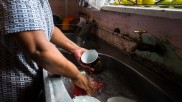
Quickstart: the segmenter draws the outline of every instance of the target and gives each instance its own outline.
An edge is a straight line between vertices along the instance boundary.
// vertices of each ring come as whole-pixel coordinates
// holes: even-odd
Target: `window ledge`
[[[153,7],[137,7],[131,6],[115,5],[105,5],[101,7],[101,10],[114,11],[116,12],[129,13],[143,15],[151,16],[160,17],[168,18],[173,19],[182,19],[182,9],[165,8]]]

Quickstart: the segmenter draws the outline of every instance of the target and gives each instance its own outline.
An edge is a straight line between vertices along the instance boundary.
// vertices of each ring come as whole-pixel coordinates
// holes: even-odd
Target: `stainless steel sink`
[[[100,81],[104,83],[104,87],[93,95],[102,102],[106,102],[107,99],[112,97],[117,96],[129,99],[131,101],[126,101],[129,102],[178,102],[182,102],[182,100],[181,87],[178,86],[172,83],[171,85],[169,81],[168,81],[149,73],[145,70],[142,70],[141,65],[140,67],[132,61],[129,61],[127,57],[122,57],[121,55],[119,59],[106,54],[99,53],[100,59],[102,63],[103,69],[104,69],[102,73],[94,76],[93,78],[97,81]],[[73,86],[73,85],[70,81],[70,80],[64,77],[56,75],[50,76],[44,69],[44,78],[45,94],[46,102],[73,102],[72,98],[73,98],[72,90]],[[62,52],[64,56],[74,63],[79,69],[81,71],[85,70],[84,69],[80,67],[75,58],[73,55],[65,52]],[[130,64],[126,64],[123,60],[130,62]]]
[[[134,61],[130,58],[114,47],[106,43],[101,40],[94,37],[94,39],[88,38],[83,47],[87,48],[88,49],[95,49],[99,52],[99,56],[100,56],[103,68],[104,69],[102,73],[95,76],[94,79],[100,81],[104,83],[104,87],[98,92],[93,96],[97,98],[102,102],[106,102],[108,98],[116,96],[120,96],[129,99],[133,102],[133,101],[140,102],[182,102],[182,87],[170,81],[163,78],[162,79],[160,75],[157,75],[149,70],[145,67]],[[44,78],[45,94],[46,102],[73,102],[72,88],[73,86],[69,79],[66,78],[61,76],[49,76],[49,74],[44,69]],[[60,50],[66,58],[73,62],[82,72],[84,69],[80,67],[75,58],[72,54],[71,54],[64,52],[66,51]],[[69,36],[67,33],[68,38],[82,46],[82,40],[79,38],[75,38],[74,35],[70,34]]]
[[[128,65],[115,58],[108,55],[99,53],[103,67],[103,69],[104,69],[102,73],[94,76],[94,79],[98,81],[100,81],[104,83],[104,87],[98,92],[95,94],[93,95],[102,102],[106,102],[107,99],[111,97],[118,96],[124,97],[129,99],[133,101],[140,102],[176,102],[180,101],[167,93],[161,88],[151,80],[147,77]],[[63,82],[70,96],[73,98],[72,91],[72,83],[66,78],[62,78]],[[79,66],[79,65],[72,54],[64,53],[62,54],[71,61],[80,68],[82,69],[79,70],[84,70]]]

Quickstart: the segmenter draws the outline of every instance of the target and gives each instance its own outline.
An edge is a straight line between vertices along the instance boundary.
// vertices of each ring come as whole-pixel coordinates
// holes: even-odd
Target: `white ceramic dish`
[[[112,97],[107,100],[107,102],[138,102],[134,100],[133,100],[120,96],[116,97]]]
[[[102,102],[97,99],[97,98],[89,96],[75,96],[77,97],[73,98],[73,101],[76,102]]]

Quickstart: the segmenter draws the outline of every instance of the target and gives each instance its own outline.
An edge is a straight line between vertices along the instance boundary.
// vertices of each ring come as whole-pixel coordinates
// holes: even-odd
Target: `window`
[[[182,19],[182,8],[182,4],[178,4],[178,6],[181,6],[181,8],[162,8],[156,5],[155,5],[148,7],[147,7],[143,5],[128,5],[130,6],[124,5],[115,5],[114,2],[116,0],[87,0],[90,5],[95,8],[99,10],[105,10],[117,12],[129,13],[143,15],[154,16],[158,17],[162,17],[174,19]],[[123,0],[119,0],[121,1]],[[182,3],[182,0],[181,1]]]

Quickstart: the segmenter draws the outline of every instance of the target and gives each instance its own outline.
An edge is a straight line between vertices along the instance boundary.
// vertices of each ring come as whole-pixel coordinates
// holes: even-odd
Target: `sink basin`
[[[124,100],[128,100],[123,102],[182,102],[182,86],[180,86],[164,78],[157,74],[152,72],[145,67],[137,63],[121,52],[114,47],[106,43],[99,39],[94,38],[93,40],[91,37],[82,45],[83,44],[82,39],[78,38],[77,38],[72,34],[64,34],[69,38],[74,42],[75,42],[88,49],[96,49],[99,53],[100,59],[102,63],[103,69],[104,69],[102,73],[94,76],[94,80],[98,81],[103,82],[104,85],[102,89],[98,91],[94,94],[94,97],[98,99],[102,102],[106,102],[107,98],[111,100],[117,98]],[[48,72],[44,70],[43,73],[45,94],[45,98],[46,102],[73,102],[72,98],[74,98],[72,91],[73,85],[70,81],[70,80],[64,77],[55,75],[51,76],[50,76]],[[59,49],[64,56],[72,62],[78,67],[80,71],[84,71],[84,69],[80,67],[75,58],[72,54],[66,53],[63,49]]]
[[[97,80],[103,82],[104,84],[103,88],[94,94],[94,96],[102,102],[106,102],[108,98],[115,97],[115,96],[124,97],[133,101],[130,102],[136,101],[137,102],[176,102],[181,101],[181,99],[174,97],[167,93],[161,88],[151,80],[147,77],[153,77],[151,76],[146,76],[142,74],[138,71],[115,58],[106,54],[99,53],[100,59],[102,63],[103,69],[104,69],[102,73],[97,75],[94,75],[94,80]],[[66,78],[62,78],[63,82],[71,98],[72,97],[73,99],[72,90],[72,83]],[[79,65],[72,54],[64,53],[63,54],[63,55],[75,64],[80,70],[84,70]]]
[[[77,36],[73,33],[65,33],[65,36],[69,39],[75,43],[79,46],[83,46],[83,45],[85,41],[81,38]]]

